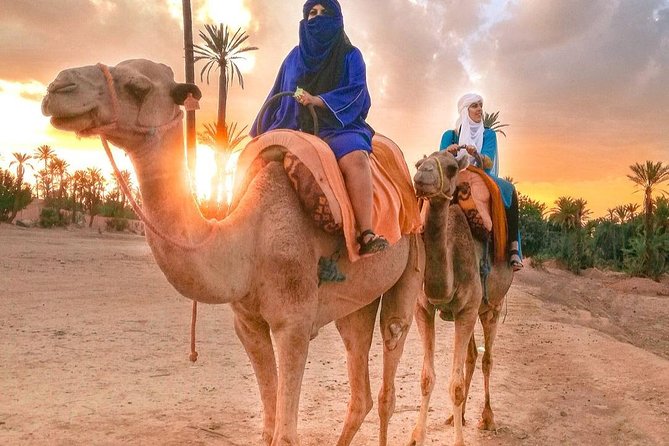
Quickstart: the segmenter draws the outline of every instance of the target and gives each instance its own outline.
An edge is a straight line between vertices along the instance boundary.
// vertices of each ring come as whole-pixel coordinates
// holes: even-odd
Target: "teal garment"
[[[483,135],[483,143],[480,153],[485,156],[489,157],[492,161],[494,166],[484,171],[496,182],[500,189],[505,208],[509,208],[511,205],[514,188],[513,184],[499,177],[499,162],[496,133],[493,130],[486,128]],[[449,146],[453,144],[458,144],[458,137],[454,130],[448,130],[443,134],[440,146],[440,150],[444,150]]]

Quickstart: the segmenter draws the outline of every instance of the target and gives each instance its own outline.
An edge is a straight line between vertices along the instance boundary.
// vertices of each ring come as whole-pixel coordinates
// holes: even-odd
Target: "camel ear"
[[[419,169],[420,167],[424,162],[427,158],[427,155],[424,155],[422,159],[417,162],[416,163],[415,165],[416,169]]]
[[[171,90],[170,94],[174,101],[178,105],[183,105],[185,100],[188,96],[188,94],[192,94],[195,99],[199,100],[203,96],[200,90],[195,84],[183,83],[179,83]]]
[[[456,157],[458,163],[459,169],[460,171],[464,170],[470,165],[469,156],[465,154],[457,158]]]

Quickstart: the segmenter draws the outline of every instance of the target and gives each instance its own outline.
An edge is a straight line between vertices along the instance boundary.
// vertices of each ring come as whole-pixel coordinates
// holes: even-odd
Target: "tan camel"
[[[378,398],[380,421],[380,445],[386,445],[388,424],[395,405],[394,378],[422,283],[424,264],[423,242],[414,236],[406,236],[384,252],[352,263],[343,258],[339,265],[347,281],[318,286],[317,267],[319,257],[332,255],[338,243],[337,238],[317,229],[303,211],[280,163],[270,162],[254,179],[235,210],[221,222],[204,220],[191,193],[183,147],[182,113],[179,108],[189,93],[200,96],[196,86],[176,83],[170,67],[145,60],[128,60],[110,68],[100,65],[63,70],[51,84],[41,107],[56,128],[84,135],[100,134],[129,154],[138,176],[146,218],[156,227],[145,235],[156,261],[170,283],[184,296],[203,303],[231,304],[235,317],[235,329],[251,361],[258,381],[264,414],[263,445],[299,445],[297,429],[300,392],[310,339],[325,325],[334,320],[345,344],[351,391],[347,414],[337,445],[348,445],[373,406],[369,380],[368,356],[380,302],[381,333],[384,343],[383,382]]]
[[[454,320],[455,328],[452,370],[448,387],[454,413],[447,422],[455,425],[455,445],[464,445],[462,430],[464,422],[465,405],[477,357],[477,348],[474,336],[474,331],[477,315],[483,325],[485,344],[482,366],[484,375],[485,403],[479,425],[479,429],[492,430],[496,429],[490,402],[489,385],[492,366],[492,350],[497,328],[497,322],[505,297],[513,278],[512,269],[505,263],[494,264],[487,280],[488,305],[482,301],[483,293],[480,277],[480,261],[484,252],[484,245],[473,237],[466,218],[460,206],[449,206],[457,184],[459,172],[467,166],[467,156],[459,161],[445,151],[437,152],[418,162],[414,180],[417,196],[429,197],[429,209],[426,217],[424,237],[426,253],[425,293],[418,299],[415,315],[417,326],[423,342],[424,358],[421,380],[422,401],[418,419],[409,446],[424,445],[430,397],[435,385],[434,357],[435,345],[435,314],[438,309],[446,320]]]

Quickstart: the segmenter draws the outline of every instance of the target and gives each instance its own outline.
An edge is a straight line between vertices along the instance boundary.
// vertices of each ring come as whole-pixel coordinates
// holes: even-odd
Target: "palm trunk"
[[[645,192],[645,213],[644,218],[645,240],[644,264],[646,273],[650,278],[652,275],[652,264],[653,260],[652,245],[653,232],[652,193],[651,188],[647,188]]]
[[[192,23],[191,5],[189,0],[182,0],[184,32],[185,69],[185,79],[187,83],[195,83],[193,46]],[[192,178],[195,178],[196,160],[196,128],[195,111],[187,111],[186,116],[186,132],[187,154],[187,164]]]

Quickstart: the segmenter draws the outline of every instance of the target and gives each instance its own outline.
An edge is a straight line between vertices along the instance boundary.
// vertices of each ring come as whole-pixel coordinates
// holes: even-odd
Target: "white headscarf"
[[[473,122],[469,116],[468,109],[470,105],[483,100],[481,96],[477,94],[471,93],[463,96],[458,102],[458,109],[460,116],[456,122],[455,130],[460,132],[458,144],[461,145],[473,145],[480,153],[483,143],[483,137],[484,129],[483,120],[479,123]]]

